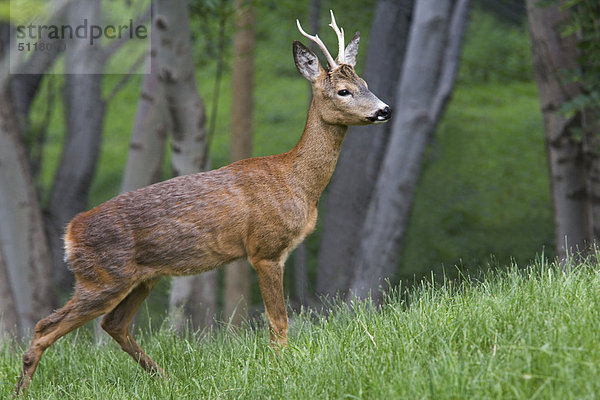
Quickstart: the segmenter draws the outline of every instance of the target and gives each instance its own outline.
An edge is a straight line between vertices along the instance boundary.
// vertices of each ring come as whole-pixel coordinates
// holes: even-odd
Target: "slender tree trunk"
[[[4,254],[5,251],[0,240],[0,336],[7,334],[11,336],[18,334],[19,330],[19,323],[16,304],[15,303],[15,295],[11,286],[10,276]],[[8,64],[8,53],[10,49],[8,45],[8,26],[2,23],[0,26],[0,89],[9,85]],[[17,128],[17,122],[9,119],[5,120],[4,114],[0,114],[0,139],[1,145],[6,147],[13,144],[5,142],[9,135],[8,131],[13,130]],[[2,159],[0,159],[0,207],[4,207],[5,199],[4,176],[6,169],[2,167]],[[15,132],[10,135],[17,136],[18,132]],[[2,208],[0,208],[0,213],[2,213]]]
[[[181,175],[199,172],[207,167],[207,160],[204,159],[206,142],[205,119],[204,105],[197,89],[190,35],[188,3],[183,1],[156,0],[156,11],[153,22],[154,34],[158,35],[159,43],[157,53],[159,85],[166,101],[169,118],[172,123],[172,167],[175,175]],[[216,310],[216,299],[217,277],[215,270],[195,276],[174,278],[170,298],[170,312],[173,325],[180,331],[185,327],[189,319],[194,330],[209,327],[213,323]]]
[[[169,127],[169,117],[163,95],[159,90],[158,69],[156,54],[158,35],[152,35],[151,50],[148,55],[146,62],[150,64],[150,73],[143,76],[141,91],[137,107],[127,161],[121,191],[126,192],[150,185],[160,180],[165,148],[165,142]]]
[[[568,84],[563,81],[561,73],[577,68],[577,53],[576,40],[574,36],[563,37],[560,33],[560,25],[569,15],[569,11],[562,11],[558,4],[550,6],[537,6],[538,0],[527,0],[527,7],[532,43],[533,60],[545,129],[546,148],[554,212],[556,253],[559,259],[564,260],[568,253],[584,249],[590,242],[591,229],[587,215],[589,210],[586,193],[586,176],[585,159],[580,140],[574,137],[571,129],[580,126],[582,115],[577,114],[569,118],[558,110],[562,104],[580,94],[580,90],[575,83]]]
[[[172,326],[177,332],[182,333],[188,328],[195,331],[202,329],[209,329],[214,325],[216,310],[217,282],[217,275],[214,270],[199,275],[186,277],[178,277],[173,279],[172,287],[170,297],[170,318]]]
[[[0,74],[0,329],[0,335],[6,333],[17,336],[23,336],[31,333],[37,320],[52,309],[56,302],[52,282],[52,266],[50,262],[50,253],[44,231],[44,226],[30,162],[22,138],[28,126],[29,110],[32,102],[38,92],[43,74],[56,59],[57,52],[36,52],[21,64],[14,66],[19,73],[8,75],[9,65],[9,55],[8,25],[1,24],[3,37],[0,49],[2,64]]]
[[[316,303],[314,297],[309,295],[308,260],[305,240],[296,247],[293,253],[293,263],[294,269],[293,274],[295,299],[299,305],[308,305]],[[321,11],[321,0],[311,0],[310,9],[311,32],[315,34],[319,34],[319,23]],[[309,45],[312,51],[318,54],[320,50],[315,42],[311,41]],[[309,87],[309,106],[312,94]]]
[[[0,309],[3,313],[5,327],[11,330],[15,323],[19,334],[23,336],[31,332],[35,324],[40,317],[50,312],[55,301],[52,289],[52,269],[39,205],[25,150],[18,129],[18,125],[10,97],[7,81],[3,80],[0,91],[0,273],[2,296],[2,304]]]
[[[44,75],[52,66],[56,60],[63,52],[63,40],[55,38],[49,39],[48,36],[49,32],[44,30],[41,33],[41,41],[51,40],[53,45],[52,47],[43,51],[35,51],[31,53],[29,57],[13,67],[10,81],[13,105],[19,124],[19,129],[23,135],[29,127],[29,112],[31,105],[39,90]],[[57,8],[53,10],[53,14],[48,22],[51,24],[60,24],[64,22],[65,12],[68,8],[66,3],[61,4],[57,4]]]
[[[252,157],[252,127],[253,105],[254,45],[254,28],[255,20],[252,2],[247,0],[235,0],[236,13],[235,18],[235,33],[233,41],[232,98],[231,123],[232,127],[230,145],[230,162]],[[249,264],[246,259],[239,259],[225,266],[224,318],[232,324],[238,326],[247,318],[248,304],[250,300],[250,287]]]
[[[66,138],[60,162],[51,191],[47,212],[48,222],[47,228],[54,267],[54,277],[57,287],[64,292],[71,291],[73,279],[63,260],[64,254],[62,238],[65,226],[72,217],[86,209],[89,190],[95,171],[100,148],[105,108],[105,103],[101,96],[101,86],[104,63],[98,46],[89,46],[87,39],[74,39],[68,42],[69,49],[65,57],[65,67],[67,72],[63,94],[65,106]],[[77,1],[72,3],[67,11],[67,19],[74,27],[86,18],[89,24],[94,24],[100,10],[100,2]]]
[[[582,114],[582,126],[584,131],[584,135],[582,143],[582,149],[584,161],[586,188],[586,199],[587,205],[586,210],[588,246],[598,246],[600,239],[600,134],[599,109],[587,109]]]
[[[10,282],[10,278],[7,266],[3,256],[3,250],[0,249],[0,340],[6,334],[13,336],[17,335],[19,332],[19,324],[17,312],[17,308],[15,302],[15,297]]]
[[[184,175],[198,172],[206,168],[206,161],[203,156],[206,144],[205,113],[203,101],[199,95],[196,82],[193,56],[190,38],[189,15],[187,3],[183,1],[156,0],[157,8],[154,21],[155,33],[159,37],[158,58],[158,78],[167,103],[167,108],[172,124],[172,166],[174,175]]]
[[[32,103],[39,90],[45,72],[50,68],[61,53],[61,48],[62,41],[52,38],[53,50],[33,52],[30,58],[18,67],[19,74],[12,74],[11,85],[11,89],[14,108],[19,124],[20,131],[23,133],[29,128],[29,111]],[[57,18],[61,16],[60,13]]]
[[[361,230],[361,240],[356,253],[354,276],[350,286],[351,292],[361,298],[370,294],[376,299],[382,298],[378,288],[385,278],[393,277],[402,245],[422,164],[423,155],[442,113],[453,87],[466,20],[468,5],[468,0],[458,0],[454,2],[438,2],[434,0],[417,0],[402,73],[394,108],[396,112],[392,122],[392,132]]]
[[[254,32],[255,19],[253,6],[251,0],[235,0],[236,13],[235,18],[235,34],[233,40],[232,94],[231,125],[232,123],[230,159],[232,163],[252,156],[252,131],[254,75],[254,49],[255,45]]]
[[[339,291],[348,289],[352,274],[356,249],[361,239],[361,230],[373,189],[392,128],[392,123],[383,125],[373,125],[366,127],[351,127],[345,139],[336,170],[329,188],[323,225],[324,227],[318,259],[317,290],[319,294],[333,296]],[[378,3],[371,31],[364,76],[371,90],[380,98],[388,104],[395,104],[396,90],[402,69],[413,9],[413,0],[382,0]]]

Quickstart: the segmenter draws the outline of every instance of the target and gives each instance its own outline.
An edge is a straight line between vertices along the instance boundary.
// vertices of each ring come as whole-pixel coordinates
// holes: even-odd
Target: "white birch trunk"
[[[2,251],[0,249],[0,341],[7,333],[10,337],[18,334],[19,325],[16,305],[15,304],[15,297],[10,282],[10,278],[6,263],[5,263]]]
[[[572,137],[571,128],[580,124],[576,117],[569,118],[559,111],[560,106],[580,93],[576,83],[565,84],[561,78],[561,72],[577,69],[577,50],[574,36],[563,38],[560,34],[558,26],[568,15],[568,11],[561,11],[558,5],[544,7],[537,5],[538,1],[528,0],[527,7],[532,45],[533,60],[545,130],[545,138],[554,214],[556,252],[559,259],[564,261],[568,254],[585,249],[587,240],[591,239],[588,235],[589,229],[586,211],[588,205],[586,199],[586,176],[583,156],[580,142]]]
[[[25,151],[18,132],[18,126],[6,85],[0,91],[0,264],[0,278],[6,279],[1,286],[5,291],[2,296],[3,303],[0,309],[4,310],[4,325],[11,330],[16,322],[18,333],[22,336],[31,333],[38,319],[49,312],[53,307],[52,272],[48,248],[44,233],[41,212]],[[6,310],[14,306],[14,311]]]
[[[165,142],[169,127],[169,116],[167,112],[164,97],[159,89],[158,74],[158,66],[156,58],[156,52],[158,41],[158,35],[152,35],[151,50],[148,55],[146,62],[150,64],[150,73],[143,76],[141,91],[137,107],[127,161],[121,191],[126,192],[150,185],[160,180],[165,148]]]

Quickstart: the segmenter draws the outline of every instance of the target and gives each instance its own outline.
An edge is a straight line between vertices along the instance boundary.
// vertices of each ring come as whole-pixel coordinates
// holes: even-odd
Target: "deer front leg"
[[[269,327],[271,345],[286,345],[287,341],[288,319],[283,290],[283,277],[284,267],[282,261],[261,260],[251,262],[257,273],[259,285],[265,307],[267,320]]]

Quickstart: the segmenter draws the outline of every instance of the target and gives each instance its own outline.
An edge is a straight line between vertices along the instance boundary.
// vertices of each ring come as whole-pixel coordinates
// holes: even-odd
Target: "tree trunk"
[[[195,75],[193,56],[190,38],[189,17],[187,2],[178,1],[156,0],[157,8],[154,20],[155,33],[159,39],[159,46],[157,50],[158,72],[158,78],[167,103],[167,108],[172,124],[172,166],[174,175],[184,175],[198,172],[205,169],[204,151],[206,146],[205,113],[204,104],[198,93]]]
[[[587,217],[588,206],[586,192],[586,174],[585,163],[580,140],[574,137],[571,129],[581,125],[581,114],[569,118],[559,111],[560,106],[580,94],[580,90],[574,83],[568,84],[561,79],[561,72],[577,69],[577,55],[576,40],[574,36],[563,37],[560,33],[560,25],[569,15],[569,11],[561,11],[559,5],[537,6],[538,0],[527,0],[527,8],[532,44],[533,60],[545,129],[546,148],[554,212],[556,253],[560,260],[564,260],[568,254],[578,250],[583,250],[593,237],[589,236],[590,228]]]
[[[19,60],[21,62],[11,65],[11,78],[10,83],[11,87],[12,101],[19,125],[20,132],[24,134],[29,126],[29,112],[31,105],[37,94],[44,75],[52,66],[56,60],[63,52],[63,46],[64,42],[60,39],[56,38],[49,39],[48,31],[42,30],[41,35],[40,42],[46,42],[50,41],[54,45],[42,51],[34,51],[30,53],[28,58]],[[46,23],[59,25],[63,22],[66,15],[65,11],[68,9],[67,5],[64,1],[62,4],[57,4],[53,10],[52,15]]]
[[[217,282],[217,275],[214,270],[199,275],[186,277],[179,277],[173,278],[172,287],[170,297],[170,309],[169,313],[172,326],[177,332],[182,333],[188,328],[194,331],[205,329],[209,329],[214,325],[216,310]]]
[[[165,142],[169,126],[169,117],[163,95],[159,92],[158,73],[156,54],[158,35],[152,35],[151,50],[147,57],[147,61],[150,65],[150,73],[143,76],[141,91],[137,107],[127,161],[121,191],[126,192],[150,185],[161,180],[161,173],[165,147]]]
[[[54,277],[57,287],[64,292],[70,291],[73,283],[73,276],[67,269],[63,260],[64,254],[62,238],[66,224],[78,213],[86,209],[89,190],[96,166],[100,148],[105,108],[105,103],[101,96],[102,71],[104,67],[98,46],[89,46],[86,39],[74,39],[68,43],[69,49],[65,57],[65,68],[67,73],[63,93],[65,106],[66,138],[60,162],[51,191],[47,213],[48,219],[48,231],[54,267]],[[79,1],[72,3],[67,11],[68,19],[75,26],[87,18],[89,24],[93,24],[100,11],[100,2]]]
[[[24,134],[29,127],[29,111],[32,103],[39,90],[45,72],[51,67],[62,52],[62,41],[57,39],[51,39],[54,46],[53,50],[33,52],[29,58],[17,67],[14,68],[19,72],[12,75],[11,84],[11,89],[14,108],[19,124],[20,131]],[[53,22],[62,17],[62,11],[55,16]],[[45,38],[48,35],[44,34]]]
[[[10,278],[7,266],[3,256],[3,249],[0,249],[0,339],[6,334],[13,337],[19,333],[19,324],[17,312],[17,308],[15,302],[15,297],[10,282]]]
[[[175,175],[181,175],[199,172],[207,167],[207,162],[204,158],[206,141],[204,104],[198,93],[197,89],[190,35],[188,5],[185,1],[157,0],[153,25],[155,29],[154,34],[158,35],[159,43],[157,50],[158,74],[159,84],[166,100],[168,114],[172,124],[172,167]],[[170,314],[174,326],[180,330],[187,324],[186,319],[190,318],[193,330],[208,327],[213,323],[216,310],[216,296],[217,278],[216,271],[210,271],[197,276],[174,278],[170,300]]]
[[[252,125],[253,103],[254,47],[254,30],[255,20],[253,7],[251,1],[245,0],[235,0],[236,13],[235,18],[235,33],[233,41],[232,98],[231,121],[232,127],[230,145],[230,162],[252,157]],[[245,258],[233,262],[225,267],[224,319],[235,326],[239,326],[247,317],[248,304],[250,300],[250,288],[249,263]]]
[[[402,73],[394,106],[395,115],[391,122],[392,132],[367,211],[361,231],[361,240],[356,251],[354,276],[350,286],[351,292],[360,298],[370,295],[377,300],[382,298],[378,288],[386,278],[393,277],[407,226],[415,190],[421,170],[423,155],[442,113],[453,87],[466,20],[468,5],[468,0],[458,0],[454,2],[438,2],[434,0],[417,0]]]
[[[7,81],[3,80],[3,84],[0,90],[0,222],[0,274],[3,303],[0,308],[3,312],[5,327],[11,329],[16,323],[19,334],[24,336],[32,331],[38,319],[51,311],[54,304],[51,275],[52,269],[39,205],[25,150],[18,131],[18,125],[11,101]],[[10,307],[15,307],[11,313]]]
[[[298,306],[316,304],[315,298],[309,294],[308,262],[306,241],[302,241],[293,252],[293,275],[295,299]],[[311,0],[310,9],[310,15],[311,31],[314,35],[319,33],[319,23],[321,12],[321,0]],[[318,54],[320,50],[315,42],[310,41],[309,46],[312,51]],[[309,106],[312,94],[309,87]]]
[[[584,164],[586,188],[586,201],[587,205],[586,210],[587,228],[586,235],[588,239],[587,247],[594,246],[598,246],[600,239],[600,120],[599,122],[600,109],[596,108],[595,110],[587,109],[582,112],[582,127],[584,132],[584,136],[582,142],[582,151],[584,160]]]
[[[350,128],[341,152],[337,167],[329,188],[323,225],[324,227],[318,259],[317,290],[319,294],[333,296],[339,291],[344,291],[349,287],[354,263],[355,251],[361,239],[361,230],[381,161],[384,155],[392,125],[389,123],[384,125],[373,125],[366,127]],[[395,105],[396,89],[402,68],[413,10],[413,0],[383,0],[378,3],[371,31],[364,76],[371,90],[386,103]]]

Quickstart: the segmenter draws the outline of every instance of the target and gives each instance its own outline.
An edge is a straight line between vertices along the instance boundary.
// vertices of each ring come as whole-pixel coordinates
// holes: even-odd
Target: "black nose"
[[[382,121],[387,120],[391,118],[392,110],[389,106],[386,106],[386,107],[377,111],[376,116],[376,117],[378,121]]]

